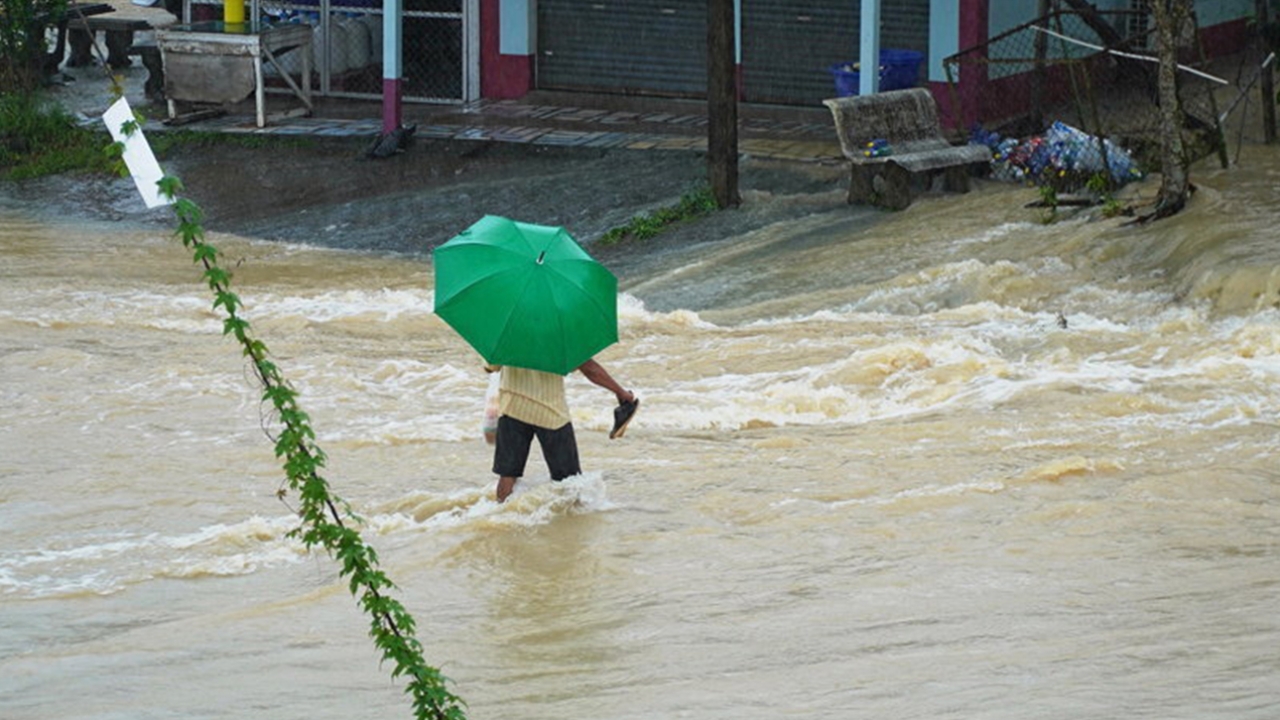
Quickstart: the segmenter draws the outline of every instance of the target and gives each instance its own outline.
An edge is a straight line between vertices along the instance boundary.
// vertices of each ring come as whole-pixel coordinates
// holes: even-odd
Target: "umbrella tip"
[[[540,253],[536,261],[537,265],[542,265],[546,254],[546,250],[540,251]]]

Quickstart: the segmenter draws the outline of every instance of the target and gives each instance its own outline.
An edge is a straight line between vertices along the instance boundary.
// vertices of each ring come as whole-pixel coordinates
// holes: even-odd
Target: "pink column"
[[[980,117],[982,105],[982,98],[988,79],[988,69],[985,63],[978,62],[961,66],[959,88],[960,106],[957,110],[957,120],[961,129],[965,129]],[[959,46],[961,51],[981,46],[989,39],[989,0],[960,0],[959,27]]]

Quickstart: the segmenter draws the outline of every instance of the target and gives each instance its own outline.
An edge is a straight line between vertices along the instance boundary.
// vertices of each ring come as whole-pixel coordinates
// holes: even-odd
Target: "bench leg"
[[[125,30],[106,31],[106,44],[108,55],[107,62],[110,67],[117,69],[129,67],[132,63],[129,53],[129,49],[133,43],[133,31]]]
[[[158,47],[148,46],[134,46],[129,52],[140,55],[141,63],[149,73],[144,86],[146,96],[153,101],[158,102],[164,98],[164,80],[163,59]]]
[[[91,62],[91,49],[92,39],[87,31],[79,28],[72,27],[67,30],[67,42],[70,49],[70,53],[66,61],[67,67],[79,67],[88,66]]]
[[[944,189],[949,192],[962,193],[967,193],[970,189],[970,183],[968,170],[967,166],[958,166],[944,169]]]
[[[111,30],[106,32],[107,63],[111,68],[120,69],[130,66],[129,49],[133,41],[133,32],[126,30]],[[68,29],[67,41],[71,51],[66,63],[70,67],[82,67],[92,64],[92,51],[93,35],[85,29],[72,27]]]
[[[854,163],[851,167],[850,183],[847,200],[847,204],[870,204],[873,200],[872,172],[870,167]]]
[[[884,164],[873,180],[873,188],[875,192],[878,205],[891,210],[902,210],[908,207],[912,201],[911,172],[897,163],[891,161]]]

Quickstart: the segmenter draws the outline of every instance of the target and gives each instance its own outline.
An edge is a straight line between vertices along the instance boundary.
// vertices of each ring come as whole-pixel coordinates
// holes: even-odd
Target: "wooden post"
[[[741,202],[738,184],[738,114],[736,72],[734,0],[708,0],[707,33],[707,49],[708,159],[708,173],[711,190],[717,204],[721,209],[738,206]]]
[[[1035,65],[1031,78],[1031,99],[1030,118],[1032,126],[1036,128],[1042,128],[1047,125],[1044,121],[1043,110],[1045,103],[1045,89],[1047,82],[1047,68],[1046,64],[1048,36],[1043,30],[1047,30],[1048,20],[1047,16],[1050,10],[1050,0],[1039,0],[1037,25],[1042,31],[1037,33],[1034,39]]]
[[[1262,104],[1265,143],[1272,144],[1276,141],[1277,130],[1276,125],[1276,98],[1273,80],[1273,64],[1260,69],[1260,89]],[[1267,41],[1267,35],[1265,31],[1270,22],[1268,0],[1255,0],[1257,27],[1261,49],[1260,57],[1264,60],[1273,49]]]

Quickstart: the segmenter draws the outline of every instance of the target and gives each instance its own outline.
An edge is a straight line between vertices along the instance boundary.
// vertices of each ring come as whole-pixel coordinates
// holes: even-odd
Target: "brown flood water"
[[[498,507],[478,426],[485,382],[474,355],[431,313],[431,267],[417,260],[219,237],[213,239],[238,264],[237,285],[249,318],[298,388],[331,461],[327,477],[369,522],[365,532],[419,623],[426,649],[479,719],[1032,718],[1274,719],[1280,704],[1280,471],[1276,463],[1280,377],[1279,151],[1256,148],[1239,168],[1198,172],[1199,194],[1178,218],[1139,230],[1112,221],[1037,223],[1024,188],[986,184],[970,196],[933,198],[872,223],[834,198],[804,218],[701,246],[652,275],[622,277],[621,342],[600,358],[645,400],[624,440],[607,441],[610,397],[576,376],[569,386],[587,474],[554,486],[536,454],[516,497]],[[285,537],[295,520],[274,495],[281,477],[261,428],[258,398],[185,253],[163,231],[38,219],[0,202],[0,529],[0,716],[9,720],[198,718],[409,717],[409,706],[365,636],[365,622],[327,557],[307,555]]]

